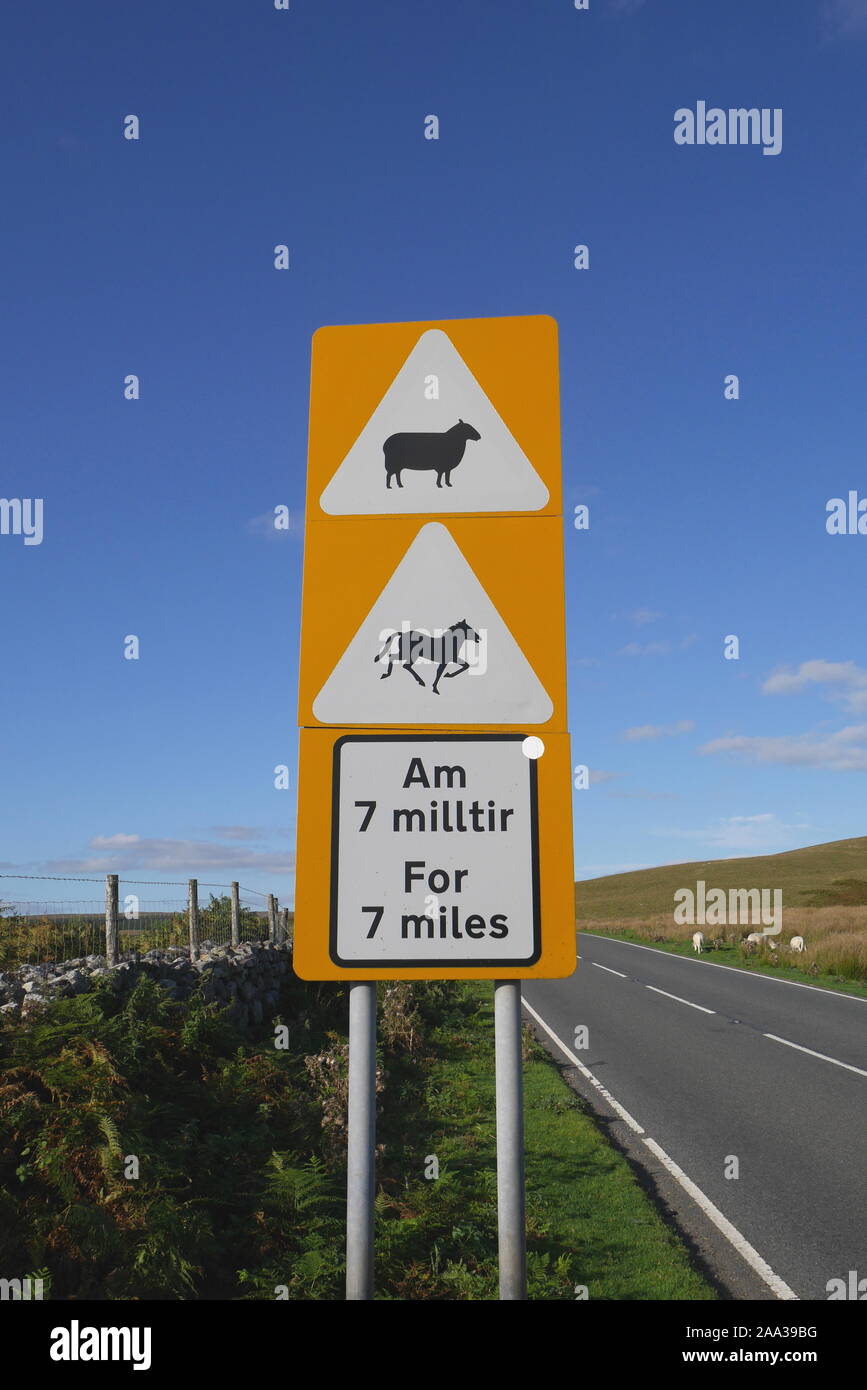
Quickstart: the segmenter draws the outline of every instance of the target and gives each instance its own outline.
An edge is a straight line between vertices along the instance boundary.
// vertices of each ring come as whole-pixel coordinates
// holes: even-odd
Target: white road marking
[[[854,1065],[846,1063],[814,1050],[769,1033],[763,1033],[765,1037],[783,1044],[812,1056],[856,1073],[863,1076],[867,1077],[867,1071]]]
[[[772,1290],[778,1299],[799,1301],[798,1296],[772,1269],[738,1230],[655,1141],[645,1136],[644,1142],[706,1214],[744,1259]]]
[[[712,1202],[654,1140],[650,1139],[638,1123],[561,1040],[524,998],[523,1006],[544,1030],[569,1060],[643,1140],[645,1144],[738,1252],[745,1261],[773,1292],[778,1299],[799,1301],[798,1296],[771,1268],[755,1249]]]
[[[631,1115],[610,1093],[605,1087],[575,1055],[549,1027],[545,1022],[528,1003],[526,999],[522,999],[523,1006],[534,1018],[551,1038],[570,1061],[582,1074],[592,1084],[636,1134],[644,1136],[645,1132],[643,1128]]]
[[[663,990],[649,985],[644,985],[647,989],[658,993],[708,1014],[715,1014],[717,1011],[699,1005]]]
[[[628,978],[627,975],[597,962],[590,962],[595,966],[608,972],[616,975],[622,978]]]
[[[701,960],[697,957],[683,956],[673,952],[661,951],[657,948],[626,941],[616,937],[602,936],[596,933],[578,931],[578,937],[587,936],[617,944],[650,951],[658,955],[690,963],[697,963],[716,969],[730,970],[751,979],[767,980],[795,987],[808,989],[822,993],[825,997],[848,1000],[860,1003],[867,1003],[867,997],[855,995],[789,980],[776,976],[710,961]]]

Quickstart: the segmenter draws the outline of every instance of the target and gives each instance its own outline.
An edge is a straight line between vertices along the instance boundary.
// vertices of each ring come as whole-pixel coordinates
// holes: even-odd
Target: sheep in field
[[[703,932],[697,931],[692,935],[692,942],[693,948],[696,953],[701,953],[704,947],[706,938]]]
[[[805,949],[805,944],[804,937],[800,935],[795,935],[791,940],[789,944],[792,951],[799,952],[803,952]]]

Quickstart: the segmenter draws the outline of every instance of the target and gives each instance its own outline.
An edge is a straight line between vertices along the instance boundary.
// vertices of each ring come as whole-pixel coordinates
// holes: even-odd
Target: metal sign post
[[[521,1034],[521,985],[519,981],[496,981],[494,988],[495,1020],[496,1116],[499,1264],[499,1300],[526,1300],[526,1269],[523,1094]]]
[[[373,1299],[374,1194],[376,1098],[375,1093],[376,1063],[376,982],[354,982],[349,987],[349,1065],[346,1301],[363,1301]]]

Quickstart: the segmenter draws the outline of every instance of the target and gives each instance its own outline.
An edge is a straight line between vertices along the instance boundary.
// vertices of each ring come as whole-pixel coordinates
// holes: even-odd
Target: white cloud
[[[849,726],[829,735],[806,734],[777,736],[729,736],[713,740],[701,747],[699,751],[704,754],[729,753],[739,755],[749,762],[808,767],[837,771],[867,771],[867,724]]]
[[[850,38],[867,37],[867,0],[826,0],[823,12],[827,30],[833,37]]]
[[[621,648],[618,654],[632,656],[659,655],[668,654],[675,650],[684,650],[693,644],[697,639],[695,634],[689,634],[675,644],[671,640],[656,641],[643,644],[632,642]]]
[[[867,671],[857,666],[855,662],[830,662],[823,659],[804,661],[795,671],[782,667],[767,678],[761,688],[764,694],[787,694],[800,693],[809,686],[826,687],[830,699],[841,704],[851,713],[867,713]]]
[[[171,873],[181,878],[214,873],[228,874],[232,870],[256,870],[275,875],[288,874],[294,862],[293,856],[287,852],[267,852],[254,850],[242,845],[229,845],[212,841],[141,837],[120,834],[112,836],[98,836],[90,841],[88,848],[105,853],[77,859],[54,860],[45,865],[45,872],[74,874],[95,873],[119,873],[127,875],[140,872]]]
[[[657,620],[664,616],[661,612],[648,609],[640,608],[626,615],[627,619],[638,625],[643,625]]]
[[[749,852],[753,853],[770,852],[791,846],[792,839],[802,839],[802,833],[811,829],[807,823],[790,824],[782,822],[774,813],[763,813],[755,815],[721,818],[714,824],[703,828],[655,830],[654,832],[700,842],[716,850],[722,849],[732,852]]]
[[[669,725],[659,725],[647,724],[643,726],[635,726],[626,730],[622,736],[626,741],[641,741],[674,736],[692,731],[695,727],[694,721],[683,720]]]

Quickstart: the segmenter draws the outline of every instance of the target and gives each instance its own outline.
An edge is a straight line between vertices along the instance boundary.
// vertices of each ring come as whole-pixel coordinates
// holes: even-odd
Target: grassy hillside
[[[690,954],[693,925],[674,920],[675,891],[704,880],[706,888],[782,890],[782,932],[756,947],[741,942],[748,931],[762,928],[758,920],[703,925],[708,944],[718,962],[777,973],[798,981],[808,976],[825,987],[867,993],[867,837],[837,841],[775,855],[683,863],[605,877],[575,884],[577,927]],[[806,941],[806,950],[794,954],[787,945],[796,934]]]
[[[580,926],[589,922],[643,917],[654,914],[672,914],[675,889],[692,886],[701,878],[709,887],[782,889],[784,908],[867,905],[867,836],[827,843],[774,855],[683,863],[614,875],[575,884],[576,917]]]

